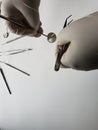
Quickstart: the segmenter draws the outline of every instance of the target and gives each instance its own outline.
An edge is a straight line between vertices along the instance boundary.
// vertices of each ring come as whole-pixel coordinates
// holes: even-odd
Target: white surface
[[[29,52],[22,54],[5,58],[5,60],[11,64],[16,66],[26,71],[31,74],[31,77],[28,77],[4,65],[3,66],[8,82],[13,93],[13,95],[9,95],[1,75],[0,76],[0,127],[5,130],[98,130],[98,87],[97,83],[98,79],[98,71],[85,72],[77,71],[69,69],[62,69],[58,72],[54,72],[55,55],[54,57],[55,49],[55,45],[49,44],[43,36],[38,39],[26,37],[23,39],[17,41],[12,44],[1,47],[0,50],[4,50],[31,47],[35,49],[31,52]],[[74,2],[71,0],[59,0],[61,1],[53,0],[42,0],[40,8],[41,14],[41,19],[43,23],[43,27],[46,34],[53,30],[57,35],[62,28],[66,17],[72,13],[74,20],[96,11],[98,10],[98,0],[93,0],[81,1],[75,0]],[[1,44],[4,40],[1,37]],[[14,38],[11,34],[10,39]]]

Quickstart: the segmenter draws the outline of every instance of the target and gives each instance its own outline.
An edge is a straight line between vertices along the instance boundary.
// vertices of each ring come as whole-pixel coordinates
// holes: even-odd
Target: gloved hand
[[[59,67],[68,68],[72,68],[78,70],[89,70],[98,69],[98,12],[94,12],[96,13],[91,14],[76,21],[75,21],[66,27],[59,33],[56,44],[57,44],[56,49],[56,59],[57,57],[55,68],[56,71],[59,70]]]
[[[28,35],[38,37],[42,35],[37,32],[43,32],[43,28],[42,30],[41,25],[39,14],[39,10],[40,0],[2,0],[1,9],[1,14],[25,26],[22,28],[12,23],[7,21],[8,22],[6,22],[8,26],[12,32],[20,35]]]

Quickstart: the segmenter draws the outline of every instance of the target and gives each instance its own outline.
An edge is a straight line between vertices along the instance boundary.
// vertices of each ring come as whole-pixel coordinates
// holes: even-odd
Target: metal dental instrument
[[[69,41],[68,43],[61,45],[58,46],[58,50],[59,48],[57,55],[56,61],[55,64],[55,69],[54,67],[55,71],[58,71],[60,69],[60,65],[64,65],[61,63],[61,59],[63,55],[67,50],[71,42]]]
[[[30,51],[34,50],[31,48],[28,48],[24,49],[17,49],[6,51],[0,52],[0,56],[5,56],[14,55],[22,53],[29,51]]]
[[[2,68],[0,66],[0,71],[4,80],[9,93],[9,94],[13,94],[12,93],[8,84],[4,73]]]
[[[19,70],[21,69],[17,68],[14,66],[10,64],[3,61],[0,61],[0,62],[5,64],[14,69],[15,69],[28,76],[30,76],[30,74],[27,74],[29,73],[22,71],[24,70]]]
[[[71,42],[68,42],[68,43],[61,45],[58,46],[58,51],[56,60],[54,69],[55,71],[59,71],[60,67],[61,64],[62,66],[61,59],[63,55],[67,50]],[[69,22],[68,23],[68,19],[73,15],[69,15],[65,20],[65,22],[63,28],[66,28],[66,26],[72,23],[73,19]]]
[[[12,42],[22,38],[26,36],[20,36],[16,38],[15,38],[4,43],[2,45],[8,44]]]
[[[27,48],[29,49],[21,49],[17,51],[18,50],[14,51],[14,49],[11,53],[10,51],[8,55],[14,55],[22,53],[29,51],[30,51],[34,50],[31,48]]]
[[[66,48],[64,46],[66,45],[61,45],[63,46],[59,46],[59,50],[57,56],[55,64],[55,69],[54,67],[55,71],[58,71],[60,68],[61,62],[61,58],[65,50],[64,48]]]
[[[43,33],[37,32],[40,34],[46,37],[47,37],[47,41],[50,43],[52,43],[56,41],[56,34],[52,32],[51,32],[47,35]],[[2,15],[0,15],[0,19],[1,18],[10,22],[18,26],[23,28],[25,26],[17,22],[6,17]],[[17,40],[17,39],[16,38],[16,40]]]
[[[18,23],[17,22],[6,17],[0,14],[0,18],[1,18],[10,22],[20,27],[24,27],[22,24]]]
[[[74,20],[72,19],[68,24],[68,20],[71,16],[72,18],[72,15],[69,15],[65,20],[65,22],[63,28],[64,28],[68,25]]]

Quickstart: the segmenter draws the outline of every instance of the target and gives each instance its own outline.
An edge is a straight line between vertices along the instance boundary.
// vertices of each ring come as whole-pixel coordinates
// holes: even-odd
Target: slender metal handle
[[[6,85],[9,92],[9,94],[13,94],[12,93],[9,86],[5,76],[2,68],[0,68],[0,71],[4,80]]]
[[[10,22],[18,26],[23,28],[25,26],[13,20],[6,17],[2,15],[0,15],[0,19],[1,18]],[[49,37],[47,35],[39,32],[37,33],[44,35],[42,36]]]
[[[30,76],[30,74],[26,72],[25,72],[22,70],[18,68],[17,68],[14,66],[3,61],[0,61],[2,63],[3,63],[12,68],[15,69],[28,76]]]
[[[52,32],[51,32],[47,35],[43,33],[39,32],[36,33],[43,35],[45,38],[46,36],[49,43],[54,43],[56,40],[56,34]],[[23,28],[25,26],[13,20],[6,17],[2,15],[0,15],[1,18],[10,22],[18,26]],[[17,39],[13,40],[10,42],[17,40]]]

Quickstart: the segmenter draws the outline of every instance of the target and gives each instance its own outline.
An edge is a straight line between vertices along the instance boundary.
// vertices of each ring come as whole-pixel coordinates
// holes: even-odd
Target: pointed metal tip
[[[9,90],[9,94],[12,95],[12,92],[10,91]]]
[[[57,71],[59,71],[60,67],[60,63],[56,63],[55,66],[54,70]]]

